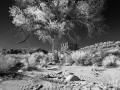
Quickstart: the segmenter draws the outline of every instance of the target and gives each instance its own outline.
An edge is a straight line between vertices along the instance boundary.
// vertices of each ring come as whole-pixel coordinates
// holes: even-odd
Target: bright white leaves
[[[90,14],[89,13],[89,4],[87,2],[83,1],[79,1],[77,8],[81,14],[86,15]]]
[[[49,9],[46,4],[42,2],[40,4],[41,9],[45,14],[46,12],[46,14],[45,18],[49,20],[50,19],[52,19],[56,16],[52,13],[51,13],[50,7]]]
[[[28,5],[25,9],[22,10],[21,11],[19,7],[15,6],[14,5],[11,9],[10,7],[10,13],[13,18],[13,24],[15,24],[17,26],[21,26],[25,28],[26,28],[27,31],[38,30],[33,34],[37,35],[40,40],[44,40],[42,41],[45,42],[45,40],[51,41],[51,36],[53,36],[49,33],[47,32],[54,32],[59,35],[62,36],[64,33],[66,22],[58,22],[57,20],[53,20],[54,16],[55,16],[47,6],[45,3],[41,2],[40,5],[41,6],[32,6]],[[42,27],[44,29],[39,29]],[[37,23],[39,22],[42,24]],[[25,26],[22,26],[23,25]]]
[[[54,6],[58,6],[56,5],[62,6],[66,6],[68,4],[68,0],[54,0],[53,2]],[[58,3],[59,3],[59,4],[58,5]]]
[[[47,27],[45,27],[49,30],[51,31],[49,32],[56,32],[54,33],[58,34],[59,37],[62,37],[64,35],[64,31],[68,30],[67,29],[66,26],[66,22],[60,22],[54,21],[50,21]]]
[[[46,22],[45,15],[46,15],[45,12],[41,11],[37,6],[31,7],[33,6],[29,6],[24,10],[25,14],[34,16],[34,20],[37,21],[41,21]]]
[[[58,7],[61,13],[65,13],[69,11],[70,8],[68,8],[68,5],[67,5],[69,1],[67,0],[53,0],[53,5],[56,7]]]
[[[11,22],[17,26],[20,26],[27,23],[27,19],[24,17],[23,13],[18,7],[14,6],[11,8],[10,9],[10,15],[13,16],[13,21]]]
[[[51,29],[53,29],[57,31],[57,30],[61,30],[59,31],[64,30],[66,29],[64,28],[66,24],[66,22],[61,22],[61,23],[56,21],[52,21],[50,20],[48,24],[48,28]]]
[[[44,42],[49,41],[51,44],[51,39],[52,41],[50,34],[48,34],[48,33],[44,31],[39,30],[34,33],[34,34],[38,36],[39,40],[43,40],[41,41]]]
[[[44,31],[45,30],[39,30],[35,32],[35,35],[37,35],[40,41],[41,39],[44,43],[47,39],[49,42],[53,42],[51,40],[53,39],[51,37],[54,35],[47,33],[50,32],[56,32],[56,35],[58,32],[59,36],[62,36],[64,33],[66,22],[59,23],[56,21],[51,21],[48,23],[49,24],[45,26],[46,30]],[[48,30],[50,31],[45,31],[47,30]]]

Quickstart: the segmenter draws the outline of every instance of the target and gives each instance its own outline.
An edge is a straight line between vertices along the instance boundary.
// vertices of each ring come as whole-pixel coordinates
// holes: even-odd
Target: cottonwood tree
[[[74,31],[74,28],[80,28],[79,26],[83,25],[84,26],[87,28],[88,34],[91,37],[94,33],[102,31],[104,25],[102,23],[103,17],[101,17],[101,12],[104,6],[105,0],[15,0],[15,4],[11,7],[10,8],[10,16],[14,17],[12,23],[16,25],[15,26],[20,28],[21,30],[26,31],[31,33],[20,43],[21,43],[25,41],[33,34],[37,35],[40,41],[41,39],[43,42],[50,41],[48,42],[52,43],[52,50],[54,50],[55,40],[60,38],[64,35],[69,34],[67,35],[71,36],[69,32]]]

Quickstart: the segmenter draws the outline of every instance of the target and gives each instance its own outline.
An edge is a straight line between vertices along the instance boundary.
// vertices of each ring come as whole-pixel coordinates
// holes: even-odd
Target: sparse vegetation
[[[17,70],[17,67],[15,67],[18,62],[16,59],[9,56],[0,55],[0,73],[10,73],[10,72],[14,72],[14,69],[15,71]],[[11,70],[13,68],[13,70]],[[16,70],[15,69],[16,69]]]
[[[33,74],[35,80],[36,78],[37,80],[41,79],[48,82],[61,85],[62,83],[64,86],[64,88],[69,86],[72,88],[74,87],[70,85],[76,85],[78,85],[77,84],[82,85],[82,83],[86,82],[88,86],[89,82],[95,82],[99,84],[97,85],[102,85],[99,87],[103,88],[104,85],[107,89],[109,87],[108,84],[112,84],[114,82],[114,78],[118,78],[119,75],[115,75],[115,77],[113,75],[120,71],[120,49],[119,47],[120,43],[118,42],[103,42],[105,43],[100,43],[85,47],[75,51],[68,51],[64,52],[58,51],[56,53],[50,52],[47,54],[45,54],[41,52],[37,52],[29,54],[19,55],[15,55],[17,56],[10,54],[12,55],[2,54],[0,57],[0,70],[1,74],[2,72],[7,73],[7,75],[3,75],[4,80],[10,80],[10,77],[12,80],[19,79],[17,78],[21,79],[25,76],[22,75],[23,72],[27,77],[27,74],[30,78]],[[76,84],[75,81],[72,83],[71,81],[66,83],[65,81],[65,77],[69,76],[68,72],[66,70],[71,71],[73,71],[80,79]],[[61,67],[68,67],[71,69],[66,69],[65,71],[59,71],[60,70],[63,68],[59,69]],[[23,70],[22,73],[18,73],[17,71],[22,69]],[[40,73],[38,74],[34,74],[34,72]],[[58,71],[60,72],[56,73],[55,71],[59,70]],[[8,75],[8,71],[11,72],[12,72],[12,75],[10,72]],[[44,71],[44,70],[51,71],[49,72]],[[80,81],[84,79],[86,81],[82,82],[84,81]],[[53,56],[57,53],[56,57]],[[114,71],[115,73],[110,72],[110,71]],[[15,72],[13,75],[13,70]],[[95,86],[94,88],[99,88]],[[103,83],[103,85],[100,84]],[[43,87],[45,87],[44,84]],[[75,86],[75,87],[79,88],[76,86]],[[107,77],[108,74],[108,79]],[[59,90],[59,85],[58,88]],[[85,88],[87,87],[82,87]],[[39,72],[38,70],[39,68]]]

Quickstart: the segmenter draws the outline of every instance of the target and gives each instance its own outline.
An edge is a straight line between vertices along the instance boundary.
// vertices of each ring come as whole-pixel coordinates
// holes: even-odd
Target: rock
[[[70,63],[65,63],[65,66],[70,66]]]
[[[101,90],[99,87],[95,86],[94,88],[93,86],[91,90]]]
[[[78,76],[77,76],[72,73],[70,73],[65,79],[66,82],[75,81],[79,81],[80,80]]]
[[[56,72],[56,74],[62,74],[62,71],[58,71],[60,72]]]
[[[22,70],[18,70],[18,73],[22,73],[24,71]]]
[[[84,86],[80,89],[83,90],[93,90],[89,88],[85,86]]]
[[[50,68],[48,69],[50,70],[55,70],[61,68],[58,66],[54,66]]]
[[[43,67],[40,65],[36,65],[37,70],[38,69],[41,69]]]
[[[85,81],[81,81],[81,83],[80,81],[81,85],[86,85],[88,83]]]
[[[48,65],[55,65],[55,63],[49,62]]]

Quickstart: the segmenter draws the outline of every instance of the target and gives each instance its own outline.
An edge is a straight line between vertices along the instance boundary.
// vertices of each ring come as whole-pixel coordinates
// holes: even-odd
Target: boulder
[[[65,63],[65,66],[70,66],[70,63]]]
[[[58,66],[51,66],[53,67],[49,68],[49,70],[57,70],[61,68]]]
[[[66,82],[75,81],[79,81],[80,79],[80,78],[72,73],[71,73],[67,76],[66,76],[65,80]]]

